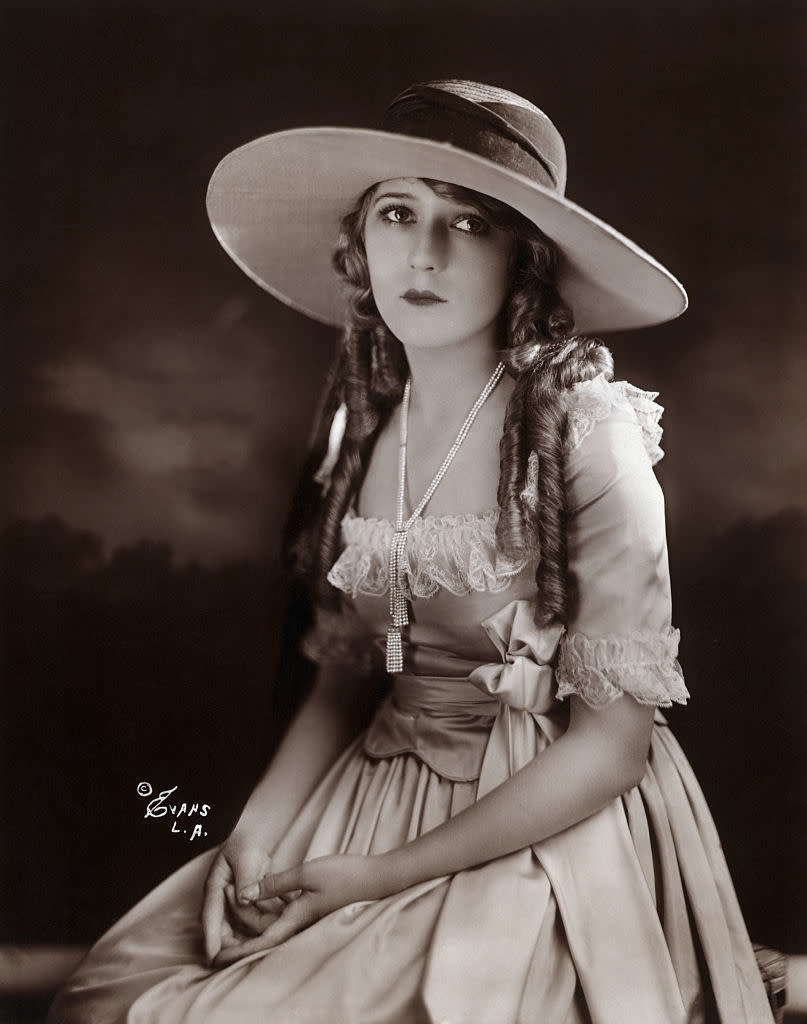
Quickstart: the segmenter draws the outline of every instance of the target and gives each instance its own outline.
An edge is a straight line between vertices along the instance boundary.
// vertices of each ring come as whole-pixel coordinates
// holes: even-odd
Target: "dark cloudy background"
[[[279,534],[335,335],[281,306],[246,279],[216,245],[203,211],[206,183],[219,157],[251,137],[300,124],[376,124],[391,96],[413,80],[451,76],[478,78],[525,94],[548,112],[567,139],[570,196],[646,247],[686,283],[692,308],[672,325],[610,338],[620,376],[663,394],[666,458],[658,469],[667,495],[677,621],[683,631],[682,659],[694,701],[673,719],[714,809],[751,931],[760,941],[807,950],[802,863],[806,862],[804,615],[807,592],[807,474],[805,470],[805,144],[807,27],[805,4],[758,0],[610,3],[458,0],[226,5],[8,4],[3,15],[5,268],[3,314],[3,672],[6,734],[4,870],[9,880],[0,938],[87,940],[194,849],[143,822],[135,784],[144,778],[214,804],[210,842],[222,838],[275,740],[279,714],[271,699],[285,589],[277,567]]]

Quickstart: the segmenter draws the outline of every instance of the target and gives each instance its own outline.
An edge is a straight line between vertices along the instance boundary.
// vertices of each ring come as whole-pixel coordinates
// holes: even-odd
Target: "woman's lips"
[[[400,297],[412,305],[423,306],[444,303],[447,301],[434,293],[429,291],[418,291],[411,288]]]

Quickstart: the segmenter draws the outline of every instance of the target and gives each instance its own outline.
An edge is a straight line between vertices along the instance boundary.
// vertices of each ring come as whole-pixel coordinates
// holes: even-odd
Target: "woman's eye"
[[[488,229],[488,224],[484,219],[476,215],[464,215],[455,222],[455,227],[464,232],[471,234],[485,234]]]
[[[379,212],[379,217],[384,221],[394,224],[402,224],[411,222],[414,218],[411,210],[404,206],[393,205],[382,208]]]

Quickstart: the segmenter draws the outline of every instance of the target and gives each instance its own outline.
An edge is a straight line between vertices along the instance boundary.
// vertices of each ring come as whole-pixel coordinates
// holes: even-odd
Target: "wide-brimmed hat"
[[[510,91],[462,80],[439,80],[412,86],[392,101],[381,130],[332,127],[301,128],[273,133],[245,144],[224,157],[214,172],[207,192],[207,210],[215,234],[229,255],[252,279],[284,303],[317,320],[337,327],[344,324],[346,300],[331,261],[342,218],[370,185],[394,178],[427,178],[457,184],[502,201],[528,218],[559,245],[562,257],[558,287],[581,332],[601,332],[647,326],[675,318],[685,310],[688,300],[683,286],[660,263],[615,229],[564,197],[567,159],[563,139],[548,117],[533,104]]]

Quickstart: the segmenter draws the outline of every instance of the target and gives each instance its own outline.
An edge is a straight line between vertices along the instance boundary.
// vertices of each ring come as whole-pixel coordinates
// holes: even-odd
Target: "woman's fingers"
[[[276,898],[286,904],[292,902],[300,897],[303,891],[302,889],[297,889],[286,892],[278,893]]]
[[[310,874],[310,870],[307,865],[303,864],[286,870],[273,875],[274,887],[274,891],[276,895],[286,894],[290,895],[295,892],[300,892],[307,887],[306,881],[310,887],[310,880],[303,877],[306,873]]]
[[[316,912],[310,901],[303,897],[296,900],[287,906],[280,918],[268,927],[261,935],[233,946],[223,946],[214,961],[214,966],[226,966],[252,953],[275,947],[313,923],[317,918]]]
[[[268,922],[262,914],[261,910],[252,903],[244,904],[237,898],[234,885],[228,885],[224,890],[227,908],[227,918],[234,930],[239,931],[248,936],[254,936],[260,934],[265,928]]]
[[[223,857],[219,854],[213,864],[205,882],[203,907],[202,908],[202,923],[205,945],[205,950],[208,962],[212,962],[219,951],[222,943],[222,928],[225,918],[225,903],[224,888],[230,875],[229,867]]]
[[[235,932],[228,921],[225,917],[221,927],[220,944],[220,949],[217,953],[226,947],[235,945],[243,941]],[[211,959],[211,964],[215,961]]]
[[[300,865],[278,873],[267,873],[258,881],[242,889],[239,894],[240,898],[250,901],[263,900],[279,897],[286,902],[285,896],[290,900],[296,900],[295,891],[299,896],[299,892],[306,888],[303,875],[307,865]]]
[[[234,886],[238,901],[243,905],[248,905],[251,901],[242,896],[242,890],[249,887],[267,873],[272,868],[271,858],[262,849],[252,848],[242,852],[233,862]]]
[[[202,916],[202,922],[206,957],[209,964],[213,961],[221,947],[221,941],[222,925],[224,921],[223,895],[221,900],[216,903],[206,901]]]
[[[249,936],[253,936],[263,933],[269,924],[281,915],[285,909],[286,901],[280,898],[275,898],[252,902],[245,904],[236,897],[234,887],[230,886],[225,890],[228,904],[228,918],[239,928]]]
[[[279,899],[268,900],[258,907],[254,902],[238,898],[235,880],[237,873],[225,853],[220,851],[213,862],[205,882],[201,919],[207,962],[213,964],[223,947],[238,948],[244,941],[261,934],[283,911],[286,903]],[[250,864],[241,865],[240,874],[254,877],[262,868],[264,872],[268,862],[264,859],[263,865],[253,864],[249,873]]]

